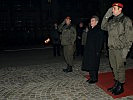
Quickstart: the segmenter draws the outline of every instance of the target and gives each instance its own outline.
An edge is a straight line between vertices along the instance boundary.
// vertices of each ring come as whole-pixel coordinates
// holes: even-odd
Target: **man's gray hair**
[[[99,22],[99,17],[97,16],[92,16],[91,19],[93,18],[97,19],[95,20]]]

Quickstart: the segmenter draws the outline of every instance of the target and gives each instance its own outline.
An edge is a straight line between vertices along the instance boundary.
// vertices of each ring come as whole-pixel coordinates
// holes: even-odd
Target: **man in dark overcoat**
[[[100,29],[100,26],[98,26],[99,18],[97,16],[93,16],[91,19],[91,28],[87,35],[87,38],[85,48],[83,59],[82,64],[82,68],[80,68],[84,71],[85,71],[89,72],[90,78],[90,79],[86,81],[91,84],[92,84],[97,82],[98,80],[98,73],[100,61],[100,52],[102,47],[103,41],[104,35],[103,37],[104,32]]]

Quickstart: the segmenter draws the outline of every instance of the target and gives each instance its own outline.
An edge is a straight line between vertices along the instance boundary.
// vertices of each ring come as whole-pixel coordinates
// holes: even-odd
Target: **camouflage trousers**
[[[124,83],[125,81],[125,69],[123,55],[123,50],[119,49],[121,50],[109,49],[109,58],[111,66],[113,70],[115,80],[118,80],[119,82]]]
[[[64,48],[63,49],[65,61],[68,66],[73,66],[73,61],[74,49],[74,45],[66,45],[62,47]]]

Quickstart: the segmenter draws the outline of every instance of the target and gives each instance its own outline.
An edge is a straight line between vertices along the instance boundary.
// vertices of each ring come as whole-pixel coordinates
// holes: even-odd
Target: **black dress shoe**
[[[63,69],[63,72],[67,72],[66,73],[74,71],[72,70],[72,66],[70,66],[65,69]]]
[[[92,80],[93,79],[90,79],[86,80],[86,82],[88,82]]]
[[[93,84],[97,82],[98,82],[98,80],[94,80],[90,79],[85,82],[88,82],[89,84]]]
[[[87,83],[92,84],[93,84],[99,81],[97,80],[91,80]]]

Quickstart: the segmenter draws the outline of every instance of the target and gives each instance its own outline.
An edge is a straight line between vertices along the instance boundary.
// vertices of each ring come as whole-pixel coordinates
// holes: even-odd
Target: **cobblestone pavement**
[[[25,66],[5,65],[7,66],[1,65],[0,70],[0,100],[113,100],[113,98],[104,92],[104,91],[94,84],[92,85],[87,84],[84,76],[86,73],[81,71],[80,68],[81,63],[81,59],[76,59],[74,65],[74,70],[72,73],[68,73],[68,74],[62,72],[62,69],[66,66],[63,60],[60,61],[62,62],[54,62],[43,64],[29,65]],[[109,65],[107,59],[102,58],[101,61],[100,68],[100,72],[110,71]],[[126,97],[118,99],[116,100],[133,100],[133,96],[128,96],[130,97]],[[128,60],[127,68],[131,68],[131,64],[133,67],[133,60],[129,59]],[[63,59],[59,57],[55,59]]]

